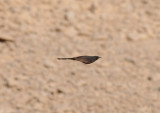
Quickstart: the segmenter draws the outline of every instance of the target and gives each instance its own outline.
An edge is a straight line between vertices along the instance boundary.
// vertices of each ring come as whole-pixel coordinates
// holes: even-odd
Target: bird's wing
[[[90,63],[90,59],[88,57],[84,56],[79,56],[81,57],[75,57],[75,60],[82,62],[86,64],[89,64]]]

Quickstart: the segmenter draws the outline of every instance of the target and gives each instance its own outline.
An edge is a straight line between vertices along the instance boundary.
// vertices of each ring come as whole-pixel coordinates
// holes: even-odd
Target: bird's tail
[[[75,58],[56,58],[59,60],[75,60]]]

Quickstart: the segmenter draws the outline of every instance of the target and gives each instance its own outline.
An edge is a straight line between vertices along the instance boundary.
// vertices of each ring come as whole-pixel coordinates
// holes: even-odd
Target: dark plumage
[[[79,57],[67,58],[58,58],[58,60],[74,60],[79,61],[85,64],[89,64],[94,62],[100,58],[102,57],[96,56],[77,56]]]

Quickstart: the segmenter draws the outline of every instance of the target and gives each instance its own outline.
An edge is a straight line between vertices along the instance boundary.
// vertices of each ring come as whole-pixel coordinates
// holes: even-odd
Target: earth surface
[[[0,40],[0,55],[0,113],[160,113],[160,0],[0,0]],[[56,60],[59,57],[75,57],[83,55],[98,55],[102,58],[91,64],[87,65],[74,61],[67,60],[63,61]]]

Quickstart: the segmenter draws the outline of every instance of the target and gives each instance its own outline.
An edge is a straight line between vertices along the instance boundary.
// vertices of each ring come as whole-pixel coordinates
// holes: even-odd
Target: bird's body
[[[96,56],[77,56],[79,57],[67,58],[57,58],[60,60],[74,60],[79,61],[85,64],[89,64],[94,62],[98,59],[102,57]]]

